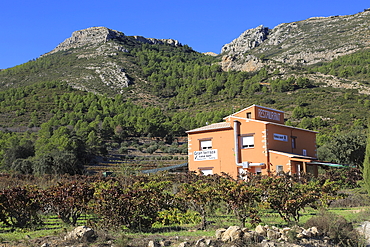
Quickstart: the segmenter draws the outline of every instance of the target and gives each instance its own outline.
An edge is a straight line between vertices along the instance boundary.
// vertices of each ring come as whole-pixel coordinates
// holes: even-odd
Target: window
[[[282,165],[277,165],[276,168],[277,175],[278,174],[282,172],[284,172],[283,167]]]
[[[213,170],[211,169],[200,169],[201,174],[205,176],[209,175],[213,175]]]
[[[295,149],[296,147],[296,137],[292,136],[291,138],[292,144],[292,149]]]
[[[306,149],[303,149],[302,151],[302,155],[306,156],[307,154],[307,153]]]
[[[262,170],[261,167],[255,167],[255,174],[258,175],[262,174]]]
[[[252,116],[251,112],[247,112],[246,114],[246,118],[251,119],[252,117]]]
[[[253,135],[250,135],[246,136],[242,136],[241,140],[242,139],[241,145],[242,143],[242,148],[253,148],[254,146],[254,137]]]
[[[200,141],[200,149],[203,150],[212,149],[212,140],[204,140]]]

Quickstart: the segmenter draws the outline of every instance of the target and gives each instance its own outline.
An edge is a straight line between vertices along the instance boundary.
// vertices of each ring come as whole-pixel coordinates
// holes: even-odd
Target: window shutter
[[[206,141],[201,141],[201,150],[208,149],[212,149],[212,141],[210,140],[204,140]]]
[[[254,136],[245,136],[243,137],[242,138],[242,147],[245,148],[249,148],[254,147]]]

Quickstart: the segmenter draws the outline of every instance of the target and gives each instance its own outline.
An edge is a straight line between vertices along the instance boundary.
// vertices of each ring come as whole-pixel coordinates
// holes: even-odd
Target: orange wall
[[[189,145],[189,170],[193,171],[197,171],[201,168],[208,167],[213,167],[213,174],[224,172],[229,174],[234,177],[238,176],[237,175],[237,166],[235,165],[234,152],[234,141],[233,130],[227,129],[229,130],[224,130],[212,131],[200,133],[196,133],[189,135],[188,141]],[[194,157],[193,152],[200,150],[200,139],[204,139],[207,138],[212,138],[212,149],[218,149],[218,160],[212,160],[194,161]],[[220,167],[222,163],[222,168]]]
[[[271,174],[276,174],[277,172],[277,166],[283,166],[283,172],[288,172],[291,170],[290,163],[290,159],[288,156],[280,155],[275,153],[271,153],[270,151],[269,163],[269,167]]]
[[[254,148],[250,148],[242,149],[240,150],[241,154],[241,162],[260,163],[266,163],[267,161],[266,144],[264,140],[266,131],[265,130],[265,124],[261,123],[262,122],[239,120],[241,122],[240,129],[240,135],[247,134],[254,134]]]
[[[307,153],[306,156],[316,157],[316,133],[308,131],[276,125],[268,124],[267,129],[268,143],[269,149],[290,153],[293,153],[303,155],[303,149],[306,149]],[[288,137],[287,142],[283,141],[275,140],[274,138],[274,134],[286,135]],[[296,147],[294,150],[292,147],[292,136],[296,137]]]

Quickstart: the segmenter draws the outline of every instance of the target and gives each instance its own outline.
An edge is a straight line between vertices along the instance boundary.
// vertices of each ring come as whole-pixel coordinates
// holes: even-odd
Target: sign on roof
[[[259,108],[257,112],[257,114],[260,119],[264,119],[267,120],[280,122],[281,120],[281,113],[279,112],[272,111],[261,108]]]

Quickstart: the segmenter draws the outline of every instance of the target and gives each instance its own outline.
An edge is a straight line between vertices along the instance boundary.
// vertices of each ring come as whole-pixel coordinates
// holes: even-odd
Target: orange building
[[[236,179],[246,171],[258,174],[275,174],[279,172],[289,172],[292,174],[298,174],[302,172],[317,175],[318,170],[316,160],[317,160],[316,145],[316,132],[284,125],[284,112],[269,108],[256,105],[253,105],[224,118],[225,122],[211,124],[203,127],[187,131],[188,137],[188,156],[189,170],[201,172],[206,175],[211,174],[219,174],[223,172],[227,173]]]

